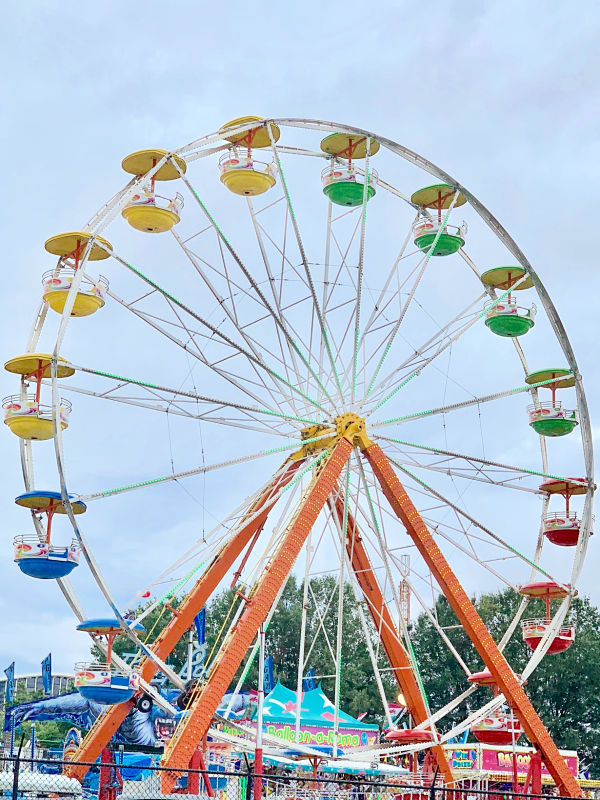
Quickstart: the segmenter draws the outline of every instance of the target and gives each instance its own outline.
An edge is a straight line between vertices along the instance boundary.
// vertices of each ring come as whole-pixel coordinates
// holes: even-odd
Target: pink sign
[[[512,774],[513,754],[511,748],[496,750],[486,748],[482,750],[482,769],[486,771],[501,773]],[[528,771],[532,750],[524,751],[520,749],[516,751],[517,775],[526,775]],[[578,777],[578,756],[562,753],[569,770],[574,777]],[[542,775],[549,776],[551,775],[542,761]]]
[[[493,773],[506,774],[508,778],[512,775],[513,763],[513,755],[512,748],[504,748],[481,745],[472,745],[461,747],[444,747],[452,770],[482,770]],[[517,775],[526,776],[528,771],[531,755],[533,751],[522,747],[517,747],[515,752],[516,758]],[[574,777],[578,776],[578,755],[571,751],[560,751],[566,763],[569,770]],[[547,777],[551,776],[546,767],[542,762],[542,774]]]

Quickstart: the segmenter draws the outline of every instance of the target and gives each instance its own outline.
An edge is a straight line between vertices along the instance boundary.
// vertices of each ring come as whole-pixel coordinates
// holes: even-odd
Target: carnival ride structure
[[[468,189],[423,157],[387,138],[355,127],[317,120],[242,117],[176,150],[143,149],[122,160],[130,179],[81,229],[51,236],[44,248],[59,260],[42,275],[42,294],[25,353],[10,359],[5,368],[21,377],[20,392],[4,400],[5,425],[19,438],[25,491],[15,502],[31,511],[34,533],[17,539],[15,562],[29,576],[56,580],[78,622],[107,657],[91,674],[108,705],[80,746],[78,761],[95,760],[134,704],[142,701],[173,709],[150,682],[159,673],[181,690],[185,682],[165,662],[212,594],[228,579],[235,590],[235,600],[202,679],[187,688],[186,709],[163,756],[162,790],[168,794],[193,759],[242,663],[245,677],[293,569],[303,576],[304,599],[298,652],[298,698],[316,635],[326,637],[332,660],[334,751],[339,730],[344,588],[350,581],[373,673],[389,728],[388,741],[369,749],[369,757],[429,750],[446,782],[453,779],[442,744],[471,725],[482,739],[523,735],[537,748],[562,795],[579,796],[580,789],[522,687],[545,655],[565,650],[576,634],[567,617],[591,536],[593,483],[592,443],[583,383],[566,332],[540,277],[504,228]],[[465,674],[464,691],[443,708],[431,708],[411,639],[408,598],[421,607]],[[202,513],[217,514],[221,497],[239,504],[199,538],[169,533],[157,545],[150,528],[172,525],[194,478],[202,480]],[[113,548],[139,536],[128,578],[161,564],[159,576],[145,579],[138,597],[151,598],[135,621],[125,617],[126,599],[105,575],[117,575]],[[491,637],[469,597],[491,586],[509,586],[522,593],[518,610],[498,642]],[[483,662],[475,676],[431,607],[442,592]],[[109,498],[131,512],[115,532],[95,530],[90,510]],[[393,727],[383,677],[387,670],[404,696],[411,727]],[[76,586],[95,582],[111,617],[87,620]],[[502,653],[519,630],[533,652],[522,675],[516,675]],[[336,589],[323,608],[311,594],[310,576],[334,574]],[[54,514],[65,516],[75,536],[70,546],[50,543]],[[143,631],[143,620],[158,607],[169,621],[153,642]],[[127,636],[136,655],[128,663],[111,649],[117,631]],[[82,480],[107,480],[112,473],[122,484],[80,495]],[[436,725],[463,704],[464,718],[442,734]],[[163,460],[167,437],[172,470],[154,478],[148,471]],[[522,622],[524,612],[544,600],[544,616]],[[537,294],[537,305],[517,306],[514,293]],[[566,497],[566,513],[548,510],[554,494]],[[336,616],[336,638],[327,638],[323,618]],[[475,692],[483,685],[495,690],[490,701]],[[86,767],[73,764],[67,772],[81,779]],[[49,491],[34,480],[35,474],[53,482]],[[156,194],[162,183],[181,189]],[[551,390],[551,401],[540,401],[541,390]],[[260,724],[255,765],[260,770]],[[580,496],[579,516],[569,505]],[[533,366],[524,352],[526,334]]]

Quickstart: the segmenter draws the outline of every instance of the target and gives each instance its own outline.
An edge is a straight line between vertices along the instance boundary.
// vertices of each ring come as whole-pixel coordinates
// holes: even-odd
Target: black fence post
[[[438,774],[439,770],[439,766],[436,766],[435,770],[429,790],[429,800],[436,800],[436,794],[435,787]]]
[[[25,734],[23,733],[20,741],[16,757],[13,763],[13,775],[12,796],[12,800],[18,800],[19,779],[20,765],[21,752],[25,736]]]
[[[246,753],[243,753],[246,764],[247,776],[246,774],[245,800],[251,800],[252,795],[252,791],[254,776],[253,764],[251,765]],[[240,797],[239,800],[243,800]]]

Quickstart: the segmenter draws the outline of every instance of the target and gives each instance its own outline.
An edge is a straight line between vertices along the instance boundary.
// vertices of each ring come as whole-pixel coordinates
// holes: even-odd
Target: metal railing
[[[522,793],[524,776],[520,776],[521,791],[514,791],[510,775],[495,783],[497,788],[481,788],[481,782],[487,779],[480,771],[459,780],[452,786],[443,785],[438,775],[406,773],[385,779],[383,775],[318,774],[315,778],[309,765],[293,764],[294,769],[267,766],[261,774],[254,774],[250,760],[218,757],[204,769],[172,770],[159,766],[160,754],[155,750],[151,753],[103,752],[102,760],[94,763],[65,761],[60,757],[30,757],[26,746],[17,755],[0,757],[0,790],[5,797],[20,798],[34,797],[83,798],[90,800],[157,800],[167,797],[182,800],[186,795],[221,800],[330,800],[480,800],[502,798],[506,800],[521,800],[524,796],[542,800],[550,795],[561,800],[551,786],[546,786],[546,794]],[[177,778],[176,794],[164,795],[161,791],[161,779],[166,772]],[[68,775],[69,768],[86,767],[87,773],[82,783]],[[598,799],[599,788],[588,788],[588,795]],[[372,765],[365,763],[365,772],[371,772]],[[310,769],[303,774],[296,774],[299,769]]]
[[[62,545],[50,544],[42,540],[35,534],[25,534],[15,536],[13,543],[15,551],[15,559],[22,558],[46,557],[72,560],[78,564],[81,551],[77,540],[73,539],[69,545]]]
[[[578,419],[578,414],[577,410],[570,410],[563,408],[561,401],[546,401],[533,404],[527,406],[527,410],[531,418],[541,418],[548,419],[553,418]]]
[[[38,403],[34,394],[28,394],[23,398],[17,394],[5,397],[2,401],[2,407],[4,411],[4,418],[31,416],[35,416],[42,419],[53,420],[53,412],[52,405],[39,402]],[[59,412],[60,420],[67,425],[69,415],[72,409],[71,402],[63,398],[59,398]]]
[[[520,306],[511,298],[511,300],[505,299],[500,302],[494,300],[487,302],[484,306],[487,318],[503,315],[516,315],[527,318],[533,319],[537,312],[537,308],[534,303],[530,308],[526,307]]]
[[[57,272],[54,268],[43,273],[42,277],[43,295],[59,290],[66,291],[70,289],[76,272],[70,267],[64,267]],[[99,275],[94,281],[82,275],[78,293],[93,295],[104,299],[109,287],[109,282],[105,276]]]
[[[342,164],[334,164],[323,169],[321,173],[321,179],[325,187],[332,183],[343,182],[355,182],[360,184],[364,184],[364,175],[358,173],[353,167]],[[379,178],[377,170],[373,169],[369,169],[369,186],[377,185]]]
[[[522,624],[523,633],[529,635],[535,635],[536,631],[539,631],[539,635],[542,636],[551,623],[551,620],[543,618],[533,618],[531,619],[523,620],[521,624]],[[562,625],[555,635],[560,637],[573,638],[575,635],[575,624]]]

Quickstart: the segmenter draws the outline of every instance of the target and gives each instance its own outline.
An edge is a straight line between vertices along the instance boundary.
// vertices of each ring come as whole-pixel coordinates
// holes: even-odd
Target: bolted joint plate
[[[363,450],[372,444],[367,436],[365,420],[356,414],[348,412],[335,418],[331,424],[314,425],[301,430],[301,438],[308,441],[290,457],[294,460],[298,460],[325,450],[331,450],[341,438],[345,438],[353,445]]]
[[[355,413],[348,412],[339,416],[335,419],[337,439],[344,437],[353,445],[363,450],[372,444],[366,433],[366,424],[364,419]]]

